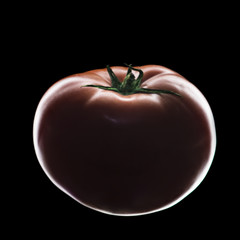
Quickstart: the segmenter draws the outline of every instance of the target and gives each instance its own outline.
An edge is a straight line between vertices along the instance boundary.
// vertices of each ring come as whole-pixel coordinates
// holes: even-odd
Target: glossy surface
[[[96,70],[70,76],[54,84],[41,99],[35,115],[33,132],[35,150],[39,161],[44,171],[54,184],[70,196],[84,205],[102,212],[119,215],[135,215],[149,213],[167,208],[177,203],[198,186],[205,176],[212,162],[216,144],[215,126],[211,110],[206,100],[198,89],[180,75],[164,67],[153,65],[138,67],[144,71],[142,87],[147,88],[170,90],[179,93],[182,97],[166,94],[138,94],[123,96],[118,93],[94,88],[83,88],[82,85],[95,84],[110,86],[110,79],[106,69]],[[113,67],[112,69],[121,82],[126,75],[128,69],[124,67]]]

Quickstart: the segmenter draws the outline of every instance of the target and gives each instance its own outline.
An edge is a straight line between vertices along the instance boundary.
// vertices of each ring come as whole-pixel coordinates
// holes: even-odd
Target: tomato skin
[[[125,96],[118,93],[95,88],[84,88],[83,85],[96,84],[107,86],[111,85],[110,79],[106,69],[95,70],[80,74],[76,74],[61,80],[52,86],[45,94],[40,102],[35,115],[33,132],[35,150],[39,161],[47,176],[63,191],[84,205],[102,212],[119,215],[135,215],[148,213],[165,209],[177,203],[198,186],[205,176],[212,162],[216,144],[216,136],[213,116],[207,101],[197,88],[179,74],[162,66],[152,65],[139,67],[144,73],[142,88],[165,89],[179,93],[182,97],[166,94],[134,94]],[[113,67],[112,69],[121,82],[129,69],[124,67]]]

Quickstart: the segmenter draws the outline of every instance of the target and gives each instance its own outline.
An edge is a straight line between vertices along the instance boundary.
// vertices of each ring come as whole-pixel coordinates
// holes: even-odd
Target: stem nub
[[[153,89],[141,88],[141,82],[143,78],[143,71],[139,69],[134,68],[130,65],[126,64],[125,65],[129,67],[127,73],[126,77],[124,79],[121,83],[108,64],[107,66],[107,70],[111,80],[111,87],[98,85],[86,85],[82,87],[93,87],[105,90],[114,91],[119,93],[123,95],[128,95],[140,93],[149,94],[163,94],[161,93],[175,95],[181,97],[181,95],[172,91],[167,90]],[[135,79],[135,77],[133,73],[132,74],[132,70],[139,72],[137,79]]]

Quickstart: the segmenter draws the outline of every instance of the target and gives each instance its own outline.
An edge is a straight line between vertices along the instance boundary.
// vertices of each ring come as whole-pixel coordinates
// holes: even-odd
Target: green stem
[[[114,91],[119,93],[123,95],[128,95],[140,93],[149,94],[163,94],[161,93],[167,94],[171,94],[176,96],[181,97],[181,95],[172,91],[168,90],[152,89],[144,88],[140,88],[143,77],[143,71],[139,69],[134,68],[130,65],[124,64],[129,67],[127,74],[122,83],[119,80],[112,70],[109,66],[107,66],[107,70],[109,74],[111,81],[111,87],[106,86],[94,85],[86,85],[82,87],[93,87],[105,90]],[[139,72],[139,76],[136,80],[135,77],[132,72],[132,70]]]
[[[138,89],[137,89],[135,93],[139,93],[154,94],[163,94],[161,93],[166,94],[170,94],[175,95],[179,97],[181,97],[181,95],[172,91],[168,90],[151,89],[144,88],[140,88]]]
[[[129,69],[136,71],[140,72],[139,73],[139,76],[138,77],[135,81],[135,87],[134,85],[135,89],[140,87],[143,76],[143,71],[139,69],[134,68],[130,65],[126,64],[125,65],[129,67]]]
[[[109,66],[108,64],[107,66],[107,70],[109,74],[111,81],[113,89],[114,88],[115,88],[119,89],[121,85],[121,83],[112,70]]]

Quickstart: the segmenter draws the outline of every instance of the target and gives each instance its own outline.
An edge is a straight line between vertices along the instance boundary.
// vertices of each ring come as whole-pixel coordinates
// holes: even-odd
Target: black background
[[[154,11],[147,19],[144,14],[137,18],[124,19],[124,14],[96,14],[94,23],[89,22],[94,13],[87,11],[88,18],[81,17],[81,13],[64,16],[62,12],[57,12],[56,18],[51,18],[51,11],[37,14],[31,13],[21,24],[17,24],[19,39],[14,45],[16,68],[15,87],[20,97],[21,111],[18,127],[18,136],[19,146],[17,155],[22,157],[16,163],[12,174],[13,178],[10,198],[11,206],[7,223],[17,229],[18,233],[25,236],[31,235],[30,228],[34,232],[33,236],[60,236],[64,234],[71,234],[78,237],[107,237],[114,239],[118,237],[145,237],[149,238],[166,236],[170,238],[174,236],[198,236],[219,231],[227,233],[226,226],[229,222],[228,211],[230,190],[223,173],[228,171],[225,161],[229,154],[225,149],[226,139],[226,133],[224,119],[228,110],[223,114],[222,109],[227,109],[227,102],[223,100],[222,90],[224,90],[224,70],[228,61],[225,55],[227,50],[221,37],[224,31],[222,17],[216,14],[212,16],[212,9],[200,11],[195,17],[194,7],[184,18],[178,11],[160,19],[158,11]],[[149,64],[156,64],[165,66],[181,74],[194,84],[204,94],[212,109],[215,120],[217,135],[217,148],[213,163],[206,177],[197,189],[175,206],[163,211],[148,215],[133,217],[119,217],[103,214],[89,209],[81,205],[56,188],[45,175],[39,164],[34,151],[32,139],[32,127],[35,111],[42,96],[49,87],[60,79],[69,75],[99,68],[105,68],[107,64],[111,66],[121,65],[125,63],[132,64],[138,66]],[[29,19],[34,19],[34,25],[30,24]],[[17,159],[14,155],[14,150],[11,157]],[[152,10],[151,6],[146,11]],[[99,17],[103,20],[98,22]]]

